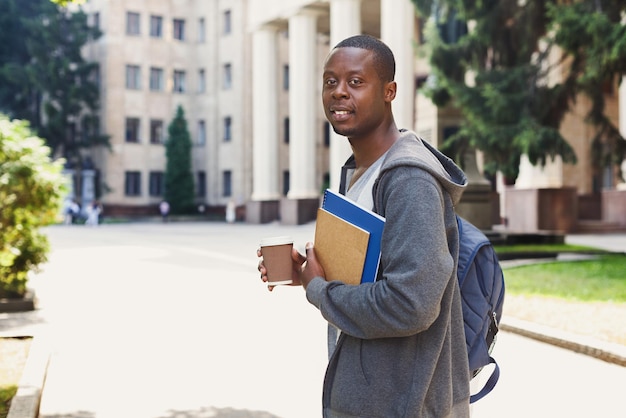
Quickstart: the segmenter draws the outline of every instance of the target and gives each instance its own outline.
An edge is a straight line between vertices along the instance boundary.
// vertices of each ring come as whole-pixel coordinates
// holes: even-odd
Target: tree
[[[39,14],[42,7],[41,2],[7,0],[0,2],[0,25],[3,29],[0,33],[0,110],[16,118],[37,122],[37,114],[34,85],[29,80],[24,70],[30,61],[30,55],[26,45],[26,41],[30,35],[24,22],[34,18]]]
[[[71,13],[47,1],[35,0],[20,1],[16,0],[6,0],[2,5],[2,19],[10,24],[14,32],[6,31],[1,35],[10,47],[0,50],[0,109],[17,118],[28,120],[40,136],[44,137],[55,155],[63,155],[70,163],[81,164],[81,150],[97,145],[108,145],[108,137],[99,133],[99,121],[97,113],[99,107],[98,64],[84,61],[81,51],[86,43],[100,36],[99,30],[88,25],[86,15],[81,12]]]
[[[26,292],[26,286],[29,272],[37,270],[39,265],[46,261],[49,248],[47,237],[39,232],[40,227],[56,221],[60,213],[62,197],[65,193],[66,182],[62,174],[63,160],[51,161],[50,156],[50,149],[44,145],[44,141],[33,134],[26,121],[10,120],[4,115],[0,115],[0,298],[11,297],[22,297]]]
[[[552,23],[550,27],[554,32],[554,41],[571,60],[569,80],[576,85],[575,92],[583,94],[591,99],[592,105],[585,119],[597,128],[592,147],[594,152],[596,168],[613,165],[619,167],[626,156],[626,142],[616,126],[605,115],[605,91],[614,89],[621,76],[626,76],[626,25],[623,20],[626,13],[626,3],[618,0],[605,1],[589,1],[550,5],[547,11]],[[619,106],[626,106],[624,102]]]
[[[544,0],[508,0],[477,2],[470,0],[413,0],[422,15],[431,16],[436,25],[429,30],[430,59],[433,70],[424,90],[437,106],[453,105],[461,110],[465,120],[458,132],[446,141],[447,152],[462,154],[469,147],[476,147],[485,153],[488,172],[502,171],[507,179],[517,178],[521,154],[527,154],[532,164],[542,164],[558,155],[567,163],[576,163],[576,154],[559,132],[562,119],[582,93],[594,102],[586,121],[598,127],[598,135],[594,140],[614,144],[605,150],[619,150],[619,132],[604,115],[604,98],[599,87],[616,81],[618,76],[626,72],[626,32],[619,19],[626,10],[626,3],[619,0],[548,1]],[[558,63],[564,79],[553,84],[547,82],[548,72],[556,70],[549,57],[560,46],[561,58]],[[450,28],[466,28],[451,36]],[[606,38],[598,37],[601,33],[611,37],[612,47]],[[625,153],[622,148],[620,163]],[[469,21],[472,30],[466,29]],[[598,25],[604,25],[600,32]]]
[[[168,127],[168,138],[165,145],[166,151],[165,194],[164,194],[165,200],[169,202],[171,208],[171,212],[175,214],[190,213],[194,207],[194,183],[191,168],[191,152],[192,144],[186,121],[184,115],[184,111],[182,107],[178,106],[175,117]]]

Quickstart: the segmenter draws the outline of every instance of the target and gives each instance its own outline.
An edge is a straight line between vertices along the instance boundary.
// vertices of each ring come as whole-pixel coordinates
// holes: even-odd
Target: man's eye
[[[361,84],[361,81],[357,79],[353,79],[349,81],[349,84],[352,85],[357,85]]]
[[[332,79],[327,79],[325,82],[326,85],[334,85],[336,84],[336,80]]]

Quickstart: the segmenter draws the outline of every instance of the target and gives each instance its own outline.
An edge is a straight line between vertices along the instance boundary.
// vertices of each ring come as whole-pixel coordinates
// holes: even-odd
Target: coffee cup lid
[[[276,236],[278,237],[273,237],[263,238],[261,241],[260,245],[261,247],[266,246],[272,246],[288,244],[293,244],[293,238],[290,236]]]

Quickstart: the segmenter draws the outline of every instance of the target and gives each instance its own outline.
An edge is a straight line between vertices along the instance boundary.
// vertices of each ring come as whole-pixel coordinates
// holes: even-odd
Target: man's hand
[[[325,278],[325,273],[323,268],[317,259],[315,253],[314,247],[312,242],[308,242],[305,247],[306,251],[306,262],[302,266],[299,277],[299,282],[306,288],[311,280],[316,277],[320,277]]]
[[[298,252],[294,247],[292,250],[292,279],[293,281],[292,286],[296,286],[301,285],[300,278],[300,273],[303,267],[303,263],[306,261],[306,257]],[[267,271],[262,258],[262,254],[260,248],[257,251],[257,257],[261,258],[258,264],[258,271],[260,272],[262,281],[268,283]],[[271,291],[273,290],[275,286],[268,284],[268,290]]]

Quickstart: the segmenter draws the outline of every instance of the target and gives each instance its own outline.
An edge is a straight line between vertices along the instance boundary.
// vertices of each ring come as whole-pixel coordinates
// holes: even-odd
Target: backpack
[[[496,340],[496,335],[498,331],[498,323],[501,319],[505,292],[504,277],[495,251],[488,238],[477,228],[469,222],[457,215],[457,220],[460,244],[457,275],[459,283],[461,296],[466,340],[471,378],[474,378],[487,364],[494,364],[495,368],[482,389],[470,397],[470,403],[475,402],[487,395],[495,386],[499,377],[499,367],[491,353]]]

